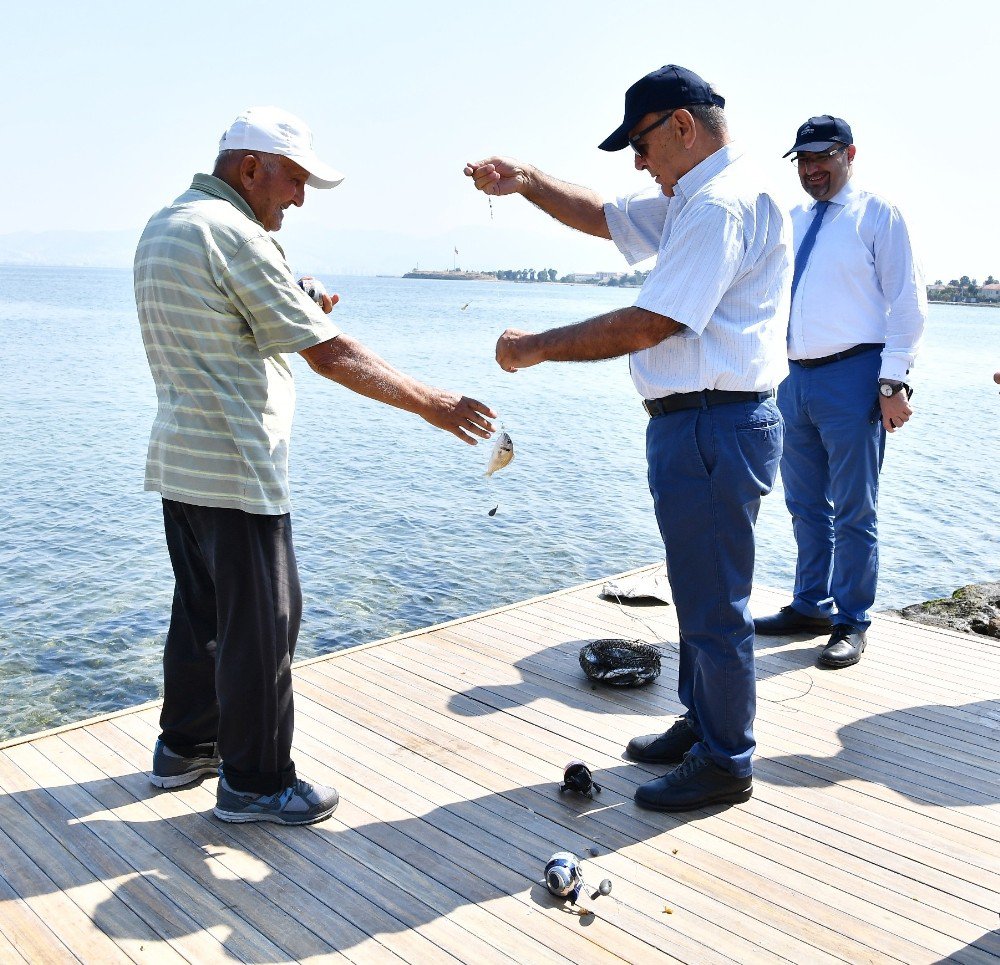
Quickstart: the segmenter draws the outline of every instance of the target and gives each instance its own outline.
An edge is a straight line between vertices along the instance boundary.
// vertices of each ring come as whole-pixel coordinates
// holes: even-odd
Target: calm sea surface
[[[496,408],[515,443],[516,460],[488,483],[483,477],[489,446],[469,447],[404,413],[370,402],[315,376],[296,358],[298,404],[292,450],[293,523],[306,612],[297,657],[312,656],[562,588],[662,558],[644,475],[644,415],[622,360],[586,365],[549,365],[508,376],[491,361],[496,337],[505,326],[536,328],[565,324],[632,301],[635,292],[572,286],[347,277],[325,281],[344,298],[336,313],[340,325],[403,369],[423,379],[476,396]],[[141,492],[146,441],[156,405],[135,318],[129,271],[0,267],[0,329],[4,347],[0,388],[0,740],[158,697],[161,654],[172,589],[157,496]],[[1000,365],[1000,310],[934,306],[915,381],[917,418],[889,441],[881,495],[881,582],[877,608],[895,607],[949,593],[965,583],[1000,578],[1000,511],[996,491],[1000,403],[991,375]],[[764,501],[759,528],[758,583],[790,588],[794,559],[791,530],[779,489]]]

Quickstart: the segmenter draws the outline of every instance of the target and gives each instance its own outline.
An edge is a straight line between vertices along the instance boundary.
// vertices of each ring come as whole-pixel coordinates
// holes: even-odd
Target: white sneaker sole
[[[274,823],[289,826],[303,826],[313,824],[326,819],[334,813],[340,800],[320,813],[308,816],[292,816],[284,815],[279,812],[264,812],[228,811],[216,806],[213,810],[214,816],[227,823]]]
[[[193,783],[204,777],[218,775],[218,763],[212,765],[185,772],[177,775],[163,776],[157,775],[151,772],[149,775],[150,783],[157,788],[170,789]]]

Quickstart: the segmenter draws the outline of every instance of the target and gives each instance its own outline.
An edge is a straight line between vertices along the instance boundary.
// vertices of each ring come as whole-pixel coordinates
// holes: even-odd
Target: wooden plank
[[[942,766],[950,765],[956,778],[972,777],[970,784],[989,792],[996,784],[981,775],[1000,776],[1000,762],[996,758],[995,749],[962,744],[954,739],[950,730],[903,726],[904,737],[885,724],[879,725],[857,720],[855,716],[830,697],[819,686],[810,690],[808,699],[797,700],[794,705],[795,716],[788,719],[790,724],[800,724],[797,730],[834,748],[841,747],[840,741],[824,736],[829,727],[819,728],[820,723],[839,723],[852,726],[859,735],[859,743],[877,750],[906,751],[908,764],[931,763],[931,773],[939,774]],[[537,650],[526,644],[516,652],[524,654],[522,672],[539,674],[540,678],[565,687],[567,678],[582,677],[577,665],[576,644],[569,653],[564,645]],[[495,635],[483,628],[482,637],[470,630],[464,633],[444,631],[432,638],[498,660],[500,656]],[[619,697],[609,688],[604,688],[601,695],[604,702],[609,698],[623,706],[634,706],[639,699],[651,707],[656,706],[653,696],[657,691],[643,689],[640,697],[630,700],[626,694]],[[667,663],[665,676],[674,665]],[[942,761],[940,754],[947,751],[947,759]],[[761,717],[768,709],[762,707]]]
[[[408,897],[395,897],[400,893],[393,890],[386,891],[385,882],[380,886],[369,883],[366,890],[382,900],[394,900],[399,909],[410,909],[412,919],[410,927],[439,928],[435,915],[420,911],[421,903],[433,899],[441,901],[440,894],[447,891],[425,876],[414,879],[414,868],[404,866],[411,880],[407,887]],[[315,832],[324,836],[323,846],[330,844],[354,858],[365,853],[372,854],[371,850],[365,851],[364,845],[355,840],[359,836],[353,828],[341,825],[344,804],[332,818],[316,828]],[[477,910],[475,926],[463,935],[462,940],[467,952],[474,951],[478,954],[494,955],[496,950],[476,949],[477,940],[473,936],[483,932],[483,927],[494,924],[489,916],[481,917]],[[382,850],[368,873],[385,874],[388,853]],[[532,941],[526,946],[527,960],[547,960],[539,955],[540,947]],[[463,908],[462,888],[445,899],[445,906],[456,905]],[[499,948],[510,948],[511,942],[509,935],[504,934],[499,940]],[[341,831],[332,837],[325,832],[339,826]],[[420,925],[420,915],[427,915],[428,925]],[[394,869],[397,875],[400,870],[398,866]]]
[[[930,804],[947,806],[957,803],[951,792],[950,785],[948,793],[939,792],[943,783],[937,782],[938,791],[932,788],[923,795]],[[652,710],[656,705],[650,697],[654,692],[644,688],[642,692],[635,692],[635,703],[641,706],[647,706]],[[988,809],[984,812],[983,821],[996,827],[998,815],[995,809]],[[995,793],[991,797],[987,794],[987,800],[983,802],[982,794],[978,797],[974,794],[966,795],[971,799],[970,803],[974,802],[993,803],[997,800]],[[559,684],[553,681],[554,689],[564,688],[564,692],[581,691],[574,685]],[[469,629],[467,633],[489,632],[484,628],[477,627],[473,629]],[[992,836],[995,832],[979,827],[978,831]],[[531,681],[526,681],[521,686],[531,688]],[[766,716],[759,716],[761,723],[766,722]],[[799,767],[804,762],[798,761]],[[862,776],[872,776],[870,773]]]
[[[24,860],[15,865],[13,853],[6,858],[20,875],[13,883],[27,904],[39,907],[43,917],[59,927],[59,943],[73,947],[89,938],[88,930],[61,900],[63,893],[79,906],[88,919],[113,936],[124,952],[135,958],[138,949],[151,946],[160,936],[149,923],[147,912],[158,909],[158,899],[149,900],[141,884],[131,883],[115,868],[95,877],[69,835],[61,834],[59,828],[71,819],[5,755],[0,755],[0,785],[5,793],[0,799],[3,827],[24,855]],[[167,948],[167,953],[149,955],[150,960],[176,961],[181,956]],[[105,949],[95,959],[114,960],[114,953]],[[47,910],[54,902],[59,911],[50,918]]]
[[[186,828],[195,828],[194,841],[200,843],[202,834],[213,842],[212,848],[243,851],[269,866],[268,891],[275,887],[289,892],[284,902],[326,940],[329,950],[338,950],[351,959],[366,963],[373,961],[436,959],[443,955],[441,944],[458,939],[439,934],[435,943],[421,931],[410,928],[404,914],[411,914],[398,902],[386,901],[370,875],[366,877],[351,860],[331,853],[326,841],[317,837],[329,823],[313,828],[286,828],[257,824],[230,826],[202,814],[214,804],[214,781],[157,797],[163,807],[196,817],[197,821],[184,821]],[[100,737],[111,747],[134,760],[149,753],[141,742],[143,736],[155,737],[156,730],[141,721],[115,721],[119,733],[103,732]],[[466,946],[476,947],[476,938],[463,933],[460,937]],[[130,735],[120,731],[128,726]],[[379,906],[387,905],[388,913]]]
[[[5,877],[0,875],[0,933],[3,937],[3,947],[12,949],[12,961],[25,961],[31,963],[76,963],[80,960],[66,947],[38,914],[34,911]],[[7,870],[6,853],[4,870]]]
[[[759,639],[756,794],[743,806],[664,816],[639,810],[631,800],[636,784],[663,770],[622,762],[622,746],[634,734],[662,727],[665,714],[676,710],[676,615],[672,607],[627,607],[599,599],[601,580],[296,665],[296,759],[306,776],[339,787],[343,802],[333,818],[309,829],[225,825],[211,817],[215,780],[164,793],[150,788],[145,772],[158,729],[154,703],[0,746],[0,960],[348,960],[363,965],[409,961],[653,962],[806,961],[999,962],[996,897],[1000,890],[1000,807],[998,803],[1000,708],[993,683],[1000,668],[1000,647],[977,638],[876,616],[864,662],[832,674],[813,667],[821,639]],[[591,690],[576,660],[582,642],[604,636],[640,637],[664,642],[663,675],[654,685],[637,691]],[[605,874],[615,881],[613,896],[595,901],[596,920],[572,917],[545,891],[540,869],[549,853],[565,848],[582,855],[592,884]],[[605,791],[592,801],[556,793],[563,765],[573,756],[588,760]],[[787,601],[785,593],[756,589],[752,611],[769,612]]]
[[[913,875],[917,871],[928,872],[928,865],[919,865],[905,855],[900,858],[905,863],[904,867]],[[606,742],[597,745],[597,749],[607,752],[610,757],[616,757],[615,750],[619,750],[621,743]],[[373,686],[383,688],[391,692],[399,692],[399,688],[392,681],[380,681]],[[821,809],[815,809],[816,826],[823,829],[826,825],[825,812]],[[980,891],[979,894],[986,907],[992,907],[992,891]],[[538,735],[531,735],[524,747],[537,747],[543,739]],[[517,730],[508,726],[505,730],[505,737],[509,741],[514,739]],[[836,829],[837,835],[854,830],[849,824],[847,829]],[[355,681],[351,688],[364,688],[364,681]],[[957,879],[946,879],[950,887],[954,887]],[[439,725],[446,731],[450,729],[446,722]],[[570,727],[559,729],[570,733]],[[936,861],[938,856],[932,855],[931,860]],[[425,681],[421,686],[425,688],[429,685]],[[579,745],[574,752],[579,754]],[[739,813],[737,808],[732,813]],[[936,867],[929,870],[936,872]],[[515,709],[510,713],[518,713]]]
[[[392,866],[387,867],[385,857],[394,842],[411,863],[417,860],[418,852],[423,851],[435,874],[440,874],[451,893],[450,905],[445,908],[446,913],[453,914],[452,908],[465,909],[470,898],[489,904],[492,915],[510,919],[510,924],[517,926],[524,918],[523,908],[510,913],[498,908],[497,877],[490,870],[489,863],[480,856],[475,877],[463,872],[452,854],[443,860],[441,853],[424,847],[429,829],[416,824],[411,832],[400,833],[399,823],[407,820],[407,813],[394,810],[383,818],[370,817],[354,803],[357,797],[373,793],[368,783],[369,773],[362,769],[359,785],[345,784],[345,775],[338,770],[335,782],[346,800],[331,819],[315,827],[314,832],[338,847],[347,847],[357,856],[364,852],[355,842],[345,842],[342,829],[332,835],[327,833],[344,821],[343,814],[351,816],[351,837],[367,835],[376,847],[367,851],[376,858],[375,870],[380,873],[392,873]],[[564,961],[564,955],[573,951],[575,936],[566,934],[564,922],[557,927],[533,929],[532,934],[536,940],[525,945],[527,961]],[[497,931],[498,920],[492,922],[477,915],[479,928],[486,926],[482,933],[499,941],[501,948],[517,948],[520,940],[511,936],[509,926]],[[405,901],[416,906],[419,897],[434,889],[435,879],[429,873],[422,876],[415,885],[402,883],[412,896]],[[321,761],[309,764],[309,773],[323,772],[327,769]],[[600,954],[588,941],[579,945],[588,954]],[[376,794],[374,801],[382,807],[393,807]],[[398,842],[412,835],[412,839],[404,849]],[[538,945],[541,940],[551,945],[548,949]],[[410,873],[420,868],[411,864]],[[296,744],[296,757],[302,759]]]
[[[518,780],[535,786],[527,788],[513,788],[507,793],[530,813],[544,812],[558,822],[567,818],[561,802],[552,802],[553,783],[550,776],[542,785],[538,786],[539,776],[537,770],[524,773],[523,768],[526,757],[520,753],[498,762],[498,769],[511,780]],[[637,834],[634,819],[621,814],[619,801],[611,801],[602,796],[600,814],[595,816],[596,822],[603,823],[606,816],[614,816],[609,828],[600,828],[602,837],[594,837],[610,851],[627,846],[631,857],[635,852],[635,841],[642,836]],[[421,744],[434,740],[436,722],[429,723],[426,730],[417,730],[414,722],[417,712],[411,705],[400,705],[400,698],[397,693],[392,702],[392,707],[405,706],[407,725],[407,730],[414,730],[414,741]],[[732,877],[734,869],[727,863],[720,867],[718,877],[711,880],[711,893],[724,889]],[[694,859],[698,862],[691,870],[693,882],[699,882],[704,886],[707,861],[703,854]],[[743,886],[734,891],[737,902],[754,905],[754,899],[747,897],[757,894],[756,889]],[[762,922],[773,920],[775,913],[773,905],[769,902],[762,902],[759,918]],[[449,747],[455,749],[456,755],[462,755],[466,749],[451,732],[448,736]],[[374,724],[373,731],[391,727],[392,723],[388,715]],[[812,926],[807,914],[797,923],[806,933]],[[711,923],[718,926],[720,912],[717,908]],[[684,900],[674,894],[674,903],[683,905]],[[500,742],[495,741],[492,749],[499,754]],[[751,934],[760,928],[756,920],[751,928]],[[549,774],[562,772],[548,765]],[[613,834],[615,840],[607,840],[608,834]],[[753,886],[759,886],[760,881],[752,881]],[[482,778],[481,767],[476,773]],[[792,900],[797,900],[798,895],[791,895]],[[330,666],[331,671],[342,668]],[[361,739],[352,734],[353,741]],[[614,836],[613,831],[625,836]],[[469,739],[475,741],[475,732]],[[477,746],[477,751],[481,752],[483,747]],[[354,686],[358,687],[358,681],[353,681]],[[358,714],[352,711],[352,718]],[[399,736],[405,740],[405,733]],[[651,840],[651,847],[657,847]],[[436,752],[437,759],[441,752]]]
[[[139,824],[155,825],[143,803],[121,797],[110,807],[99,799],[116,791],[113,781],[101,780],[89,784],[76,784],[54,766],[45,754],[49,743],[60,739],[52,736],[33,744],[10,748],[6,755],[45,793],[35,798],[37,811],[46,824],[100,881],[107,882],[160,936],[188,958],[219,958],[225,949],[241,959],[276,958],[288,954],[248,926],[246,920],[231,911],[213,890],[205,889],[166,853],[172,850],[173,842],[161,841],[163,851],[148,842],[138,831]]]

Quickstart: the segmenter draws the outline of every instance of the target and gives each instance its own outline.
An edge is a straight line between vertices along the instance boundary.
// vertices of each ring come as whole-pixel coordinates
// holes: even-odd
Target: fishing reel
[[[574,760],[568,763],[564,770],[563,783],[560,787],[560,793],[572,791],[578,794],[593,797],[594,792],[601,793],[601,786],[594,782],[591,771],[587,765],[581,761]]]
[[[563,851],[555,853],[545,867],[545,881],[547,889],[553,896],[566,899],[575,904],[580,894],[587,886],[584,880],[581,863],[572,853]],[[610,879],[604,879],[590,897],[592,901],[601,895],[609,895],[613,887]]]

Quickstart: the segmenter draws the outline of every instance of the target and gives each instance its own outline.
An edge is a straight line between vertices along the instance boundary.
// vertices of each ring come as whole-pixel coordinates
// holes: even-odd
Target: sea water
[[[610,575],[663,558],[645,479],[645,416],[628,376],[627,361],[542,366],[509,375],[492,360],[496,338],[505,327],[536,329],[571,323],[632,302],[635,290],[583,286],[348,277],[322,279],[343,297],[335,316],[343,329],[416,378],[477,397],[494,408],[515,443],[515,461],[488,481],[484,476],[490,444],[471,447],[407,414],[362,398],[317,376],[295,357],[298,401],[291,453],[294,535],[306,606],[297,657],[313,656]],[[0,740],[156,698],[160,692],[160,662],[172,591],[158,496],[142,492],[144,457],[156,401],[136,322],[128,270],[0,267],[0,328],[4,347],[0,388]],[[1000,309],[934,305],[914,381],[915,418],[889,439],[880,500],[880,610],[943,595],[969,582],[1000,578],[1000,510],[996,496],[1000,398],[991,377],[1000,367]],[[758,529],[758,583],[790,589],[795,549],[779,486],[763,503]]]

